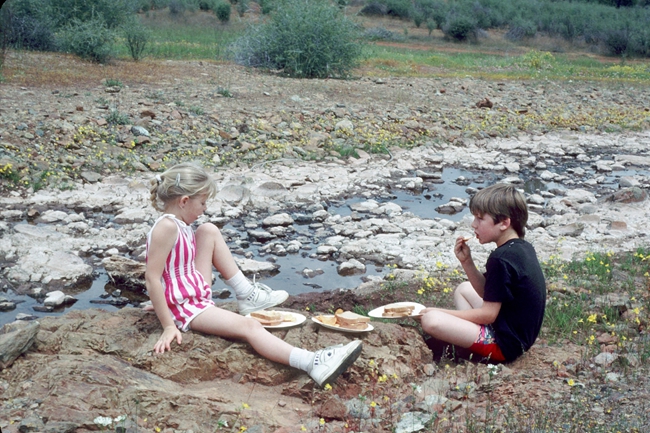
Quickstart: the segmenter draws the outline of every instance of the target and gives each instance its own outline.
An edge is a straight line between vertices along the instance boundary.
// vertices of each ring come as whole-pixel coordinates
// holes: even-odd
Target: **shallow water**
[[[368,263],[365,275],[340,276],[337,271],[338,264],[333,260],[323,261],[308,256],[315,250],[317,244],[303,244],[314,249],[282,256],[260,254],[261,244],[252,242],[244,251],[252,253],[253,259],[261,261],[270,259],[280,266],[278,274],[267,276],[260,280],[272,288],[285,290],[294,295],[315,291],[326,291],[339,288],[350,289],[359,286],[365,277],[372,275],[382,275],[387,269]],[[449,202],[452,197],[468,198],[467,189],[484,187],[510,176],[503,173],[478,173],[456,168],[445,168],[439,183],[425,182],[426,188],[421,191],[410,191],[395,189],[385,196],[373,197],[378,202],[392,202],[401,206],[403,210],[425,218],[442,218],[459,222],[469,211],[467,207],[462,211],[453,215],[444,215],[437,212],[436,207]],[[6,312],[0,312],[0,326],[13,321],[19,312],[39,317],[47,315],[61,315],[68,311],[92,308],[99,308],[111,311],[121,308],[111,305],[94,303],[116,290],[103,269],[98,268],[96,277],[89,288],[72,294],[78,302],[50,313],[37,312],[32,309],[40,302],[28,296],[19,296],[13,293],[0,293],[0,298],[5,297],[18,303],[16,309]],[[621,177],[638,175],[649,176],[649,172],[632,170],[618,171],[605,174],[596,173],[592,170],[586,170],[580,179],[591,179],[600,178],[598,184],[591,189],[616,190]],[[523,172],[521,176],[528,179],[522,187],[528,193],[536,193],[558,189],[567,189],[564,185],[543,181],[533,173]],[[350,205],[368,200],[362,197],[351,197],[330,203],[329,213],[346,216],[351,214]],[[311,239],[309,225],[294,224],[294,233],[282,241],[287,241],[298,236]],[[121,295],[129,298],[133,305],[146,299],[145,295],[124,290]],[[324,271],[321,275],[310,278],[303,276],[302,272],[305,268]],[[216,294],[227,286],[218,278],[212,287]],[[238,231],[245,237],[243,226],[228,224],[226,228]],[[226,299],[215,298],[215,303],[233,302],[232,296]],[[556,166],[552,169],[557,172],[563,170]],[[577,178],[574,187],[581,187]],[[229,245],[234,249],[234,242]]]

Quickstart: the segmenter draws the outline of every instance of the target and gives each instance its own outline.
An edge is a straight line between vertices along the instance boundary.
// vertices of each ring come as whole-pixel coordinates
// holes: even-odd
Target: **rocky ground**
[[[436,190],[445,167],[462,167],[476,173],[474,180],[493,177],[525,186],[532,213],[527,236],[543,260],[578,258],[594,251],[628,252],[647,245],[650,97],[647,87],[618,83],[489,82],[475,79],[363,77],[352,81],[286,79],[226,65],[203,62],[124,62],[102,68],[48,54],[15,54],[14,78],[0,87],[1,275],[7,305],[15,292],[39,298],[56,289],[72,294],[103,266],[126,286],[140,286],[144,237],[156,212],[148,206],[146,185],[153,173],[180,160],[198,160],[212,170],[221,191],[204,218],[220,224],[237,220],[247,228],[246,236],[230,233],[243,267],[254,273],[261,264],[245,262],[247,241],[263,242],[269,257],[303,252],[362,273],[368,265],[402,268],[404,285],[391,280],[373,280],[351,292],[330,292],[292,297],[285,307],[308,314],[339,308],[370,307],[416,295],[426,276],[440,277],[441,291],[456,280],[445,281],[456,266],[451,247],[456,236],[467,229],[467,222],[411,214],[390,201],[392,191]],[[568,342],[563,345],[542,340],[522,359],[494,370],[485,365],[433,359],[414,322],[380,324],[365,336],[363,357],[331,391],[315,390],[305,377],[263,360],[238,343],[188,333],[187,344],[165,357],[151,357],[150,346],[159,326],[153,316],[128,307],[118,313],[79,312],[5,329],[3,341],[22,341],[27,352],[15,360],[4,358],[0,386],[2,431],[86,431],[96,429],[94,417],[128,415],[128,431],[198,432],[225,429],[272,431],[416,431],[414,418],[423,417],[431,431],[489,431],[497,421],[506,431],[556,430],[543,415],[557,411],[563,429],[577,431],[629,431],[647,424],[647,384],[637,358],[621,357],[629,368],[613,377],[612,358]],[[352,338],[308,324],[282,334],[293,343],[311,348]],[[347,218],[328,212],[328,203],[352,196],[364,198]],[[447,202],[449,214],[465,207],[467,196]],[[491,248],[475,245],[476,261],[483,262]],[[296,224],[310,224],[309,236],[295,236]],[[60,79],[44,84],[55,70]]]

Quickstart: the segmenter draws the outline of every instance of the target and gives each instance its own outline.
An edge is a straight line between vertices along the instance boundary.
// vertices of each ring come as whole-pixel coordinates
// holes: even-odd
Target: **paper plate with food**
[[[260,310],[246,315],[246,317],[250,317],[260,322],[265,328],[272,329],[288,328],[300,325],[306,320],[306,316],[298,313],[285,311]]]
[[[312,317],[312,321],[326,328],[348,333],[371,332],[374,328],[369,322],[371,318],[360,315],[350,311],[344,311],[340,309],[335,312],[335,315],[319,315]]]
[[[424,305],[413,302],[398,302],[385,305],[374,309],[369,312],[368,315],[373,318],[393,319],[413,317],[417,317],[421,315],[421,311],[426,308]]]

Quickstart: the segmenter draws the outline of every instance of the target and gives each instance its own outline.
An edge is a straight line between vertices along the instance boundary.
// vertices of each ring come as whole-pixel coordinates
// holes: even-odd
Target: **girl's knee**
[[[201,236],[212,235],[212,236],[219,235],[220,237],[220,231],[217,226],[212,223],[203,223],[197,228],[195,232],[196,236]]]

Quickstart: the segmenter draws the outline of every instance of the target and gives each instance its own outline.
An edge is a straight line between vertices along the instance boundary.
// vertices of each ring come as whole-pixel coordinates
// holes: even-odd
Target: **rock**
[[[100,173],[88,171],[82,171],[81,173],[81,177],[88,182],[93,183],[99,182],[102,178],[102,176]]]
[[[401,417],[395,429],[395,433],[410,433],[417,432],[425,429],[425,427],[433,417],[433,413],[417,412],[405,412]]]
[[[102,265],[114,283],[131,289],[144,290],[144,276],[146,268],[145,263],[140,262],[118,255],[113,255],[102,260]]]
[[[38,331],[40,326],[38,322],[14,322],[4,325],[0,330],[0,370],[10,367],[15,360],[23,353],[30,349],[35,340]]]
[[[353,123],[349,120],[347,118],[336,123],[335,128],[336,131],[345,131],[352,132],[354,128],[354,127]]]
[[[150,137],[150,135],[149,131],[145,128],[141,126],[132,126],[131,128],[131,132],[135,137],[141,136],[146,137]],[[154,116],[150,116],[151,118],[155,117],[155,115]]]
[[[606,352],[603,352],[599,354],[594,358],[594,362],[598,365],[604,366],[608,366],[612,364],[618,357],[618,354]]]
[[[242,259],[236,257],[235,260],[238,266],[243,273],[248,276],[252,276],[258,274],[264,275],[265,274],[269,274],[275,272],[279,267],[279,265],[273,263],[267,262],[261,262],[249,259]]]
[[[362,263],[355,259],[350,260],[342,263],[337,267],[337,271],[339,275],[346,276],[363,273],[366,271],[366,266]]]
[[[263,220],[262,223],[263,226],[288,226],[294,223],[293,218],[289,214],[285,213],[278,214],[272,215]]]
[[[611,198],[612,201],[620,203],[636,203],[644,201],[647,199],[647,195],[646,191],[638,187],[631,187],[622,189],[614,193]]]

